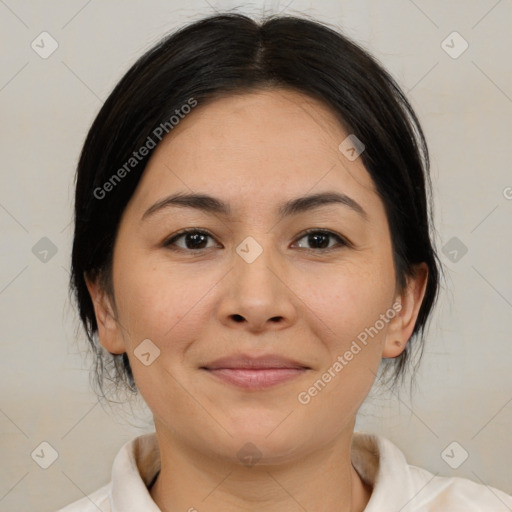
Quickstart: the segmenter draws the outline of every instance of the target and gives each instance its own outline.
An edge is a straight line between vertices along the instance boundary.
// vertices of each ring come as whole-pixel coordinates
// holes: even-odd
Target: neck
[[[302,512],[307,509],[321,512],[363,512],[371,495],[371,488],[362,481],[350,462],[351,432],[312,454],[280,464],[265,464],[261,461],[255,466],[245,466],[237,462],[210,457],[178,442],[171,434],[159,432],[156,428],[161,458],[161,471],[150,492],[153,499],[163,512],[169,512],[174,510],[220,512],[250,511],[267,512],[278,510],[282,512]]]

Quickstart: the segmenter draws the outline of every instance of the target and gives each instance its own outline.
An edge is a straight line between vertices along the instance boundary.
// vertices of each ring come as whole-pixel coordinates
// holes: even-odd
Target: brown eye
[[[179,248],[179,249],[196,251],[208,248],[207,243],[208,245],[208,238],[214,239],[208,232],[200,230],[187,230],[175,235],[164,243],[164,246],[168,247],[175,246]],[[183,240],[181,244],[175,243],[179,240]]]
[[[329,231],[317,230],[311,230],[306,233],[301,237],[297,243],[300,243],[300,240],[306,240],[306,244],[310,244],[310,247],[303,247],[309,249],[314,249],[325,250],[334,248],[337,246],[346,246],[348,245],[346,241],[338,235],[334,233]],[[330,245],[331,240],[335,240],[337,243]]]

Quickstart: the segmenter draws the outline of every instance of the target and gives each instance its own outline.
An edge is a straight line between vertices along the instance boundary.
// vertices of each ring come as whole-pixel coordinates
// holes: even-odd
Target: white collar
[[[365,512],[381,512],[385,509],[406,511],[405,505],[416,494],[411,478],[409,467],[403,454],[396,446],[386,439],[374,435],[355,432],[353,436],[351,460],[360,477],[374,488]],[[141,435],[123,446],[115,459],[112,471],[112,485],[111,490],[112,512],[142,511],[147,512],[161,512],[152,499],[147,487],[160,467],[160,457],[156,433]]]

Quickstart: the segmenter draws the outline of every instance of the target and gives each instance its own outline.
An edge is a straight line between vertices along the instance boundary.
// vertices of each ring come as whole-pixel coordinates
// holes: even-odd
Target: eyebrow
[[[206,194],[182,193],[177,193],[164,198],[152,205],[142,216],[141,220],[144,220],[158,212],[171,207],[183,207],[196,209],[202,211],[227,217],[231,216],[232,211],[229,204],[219,199]],[[281,205],[278,210],[278,215],[281,219],[285,217],[295,215],[321,207],[332,204],[339,204],[349,208],[366,220],[368,217],[366,212],[359,203],[350,197],[342,193],[334,192],[324,192],[300,197],[287,201]]]

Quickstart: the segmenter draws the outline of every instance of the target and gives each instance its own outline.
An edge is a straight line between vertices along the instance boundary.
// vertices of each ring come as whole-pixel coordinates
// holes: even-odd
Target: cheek
[[[324,436],[328,437],[336,434],[347,419],[355,415],[370,389],[377,374],[388,324],[380,319],[391,307],[394,289],[394,274],[392,266],[376,263],[371,265],[345,267],[343,271],[333,272],[323,277],[317,276],[315,280],[303,280],[303,285],[307,316],[310,329],[323,346],[322,366],[297,398],[300,410],[311,417],[315,417],[322,426]]]
[[[355,338],[362,331],[371,326],[391,307],[394,291],[394,273],[391,261],[376,260],[372,262],[352,262],[336,268],[332,267],[314,276],[297,275],[296,280],[297,285],[300,290],[299,294],[305,304],[317,317],[318,328],[325,333],[331,332],[331,336],[319,336],[324,339],[332,340],[332,344],[337,348],[342,348],[349,341]]]
[[[178,272],[163,265],[150,265],[148,261],[141,258],[119,258],[115,286],[119,304],[120,321],[124,328],[123,333],[128,332],[129,342],[132,352],[142,340],[149,338],[161,349],[175,353],[181,350],[185,344],[199,335],[201,326],[205,321],[205,295],[216,281],[209,279],[208,274],[202,274],[201,279],[197,279],[197,273],[187,279],[187,272]]]
[[[201,331],[207,323],[209,316],[206,310],[208,303],[206,293],[214,283],[206,275],[189,279],[185,273],[178,273],[163,266],[150,266],[148,262],[131,258],[123,261],[120,257],[117,268],[116,295],[119,299],[120,322],[123,327],[122,332],[129,357],[131,366],[138,389],[151,410],[161,415],[174,414],[176,410],[186,410],[195,415],[189,395],[182,386],[187,380],[190,363],[187,359],[187,350],[197,340],[201,338]],[[139,360],[137,354],[142,352],[136,348],[147,338],[157,347],[157,357],[147,366]]]

